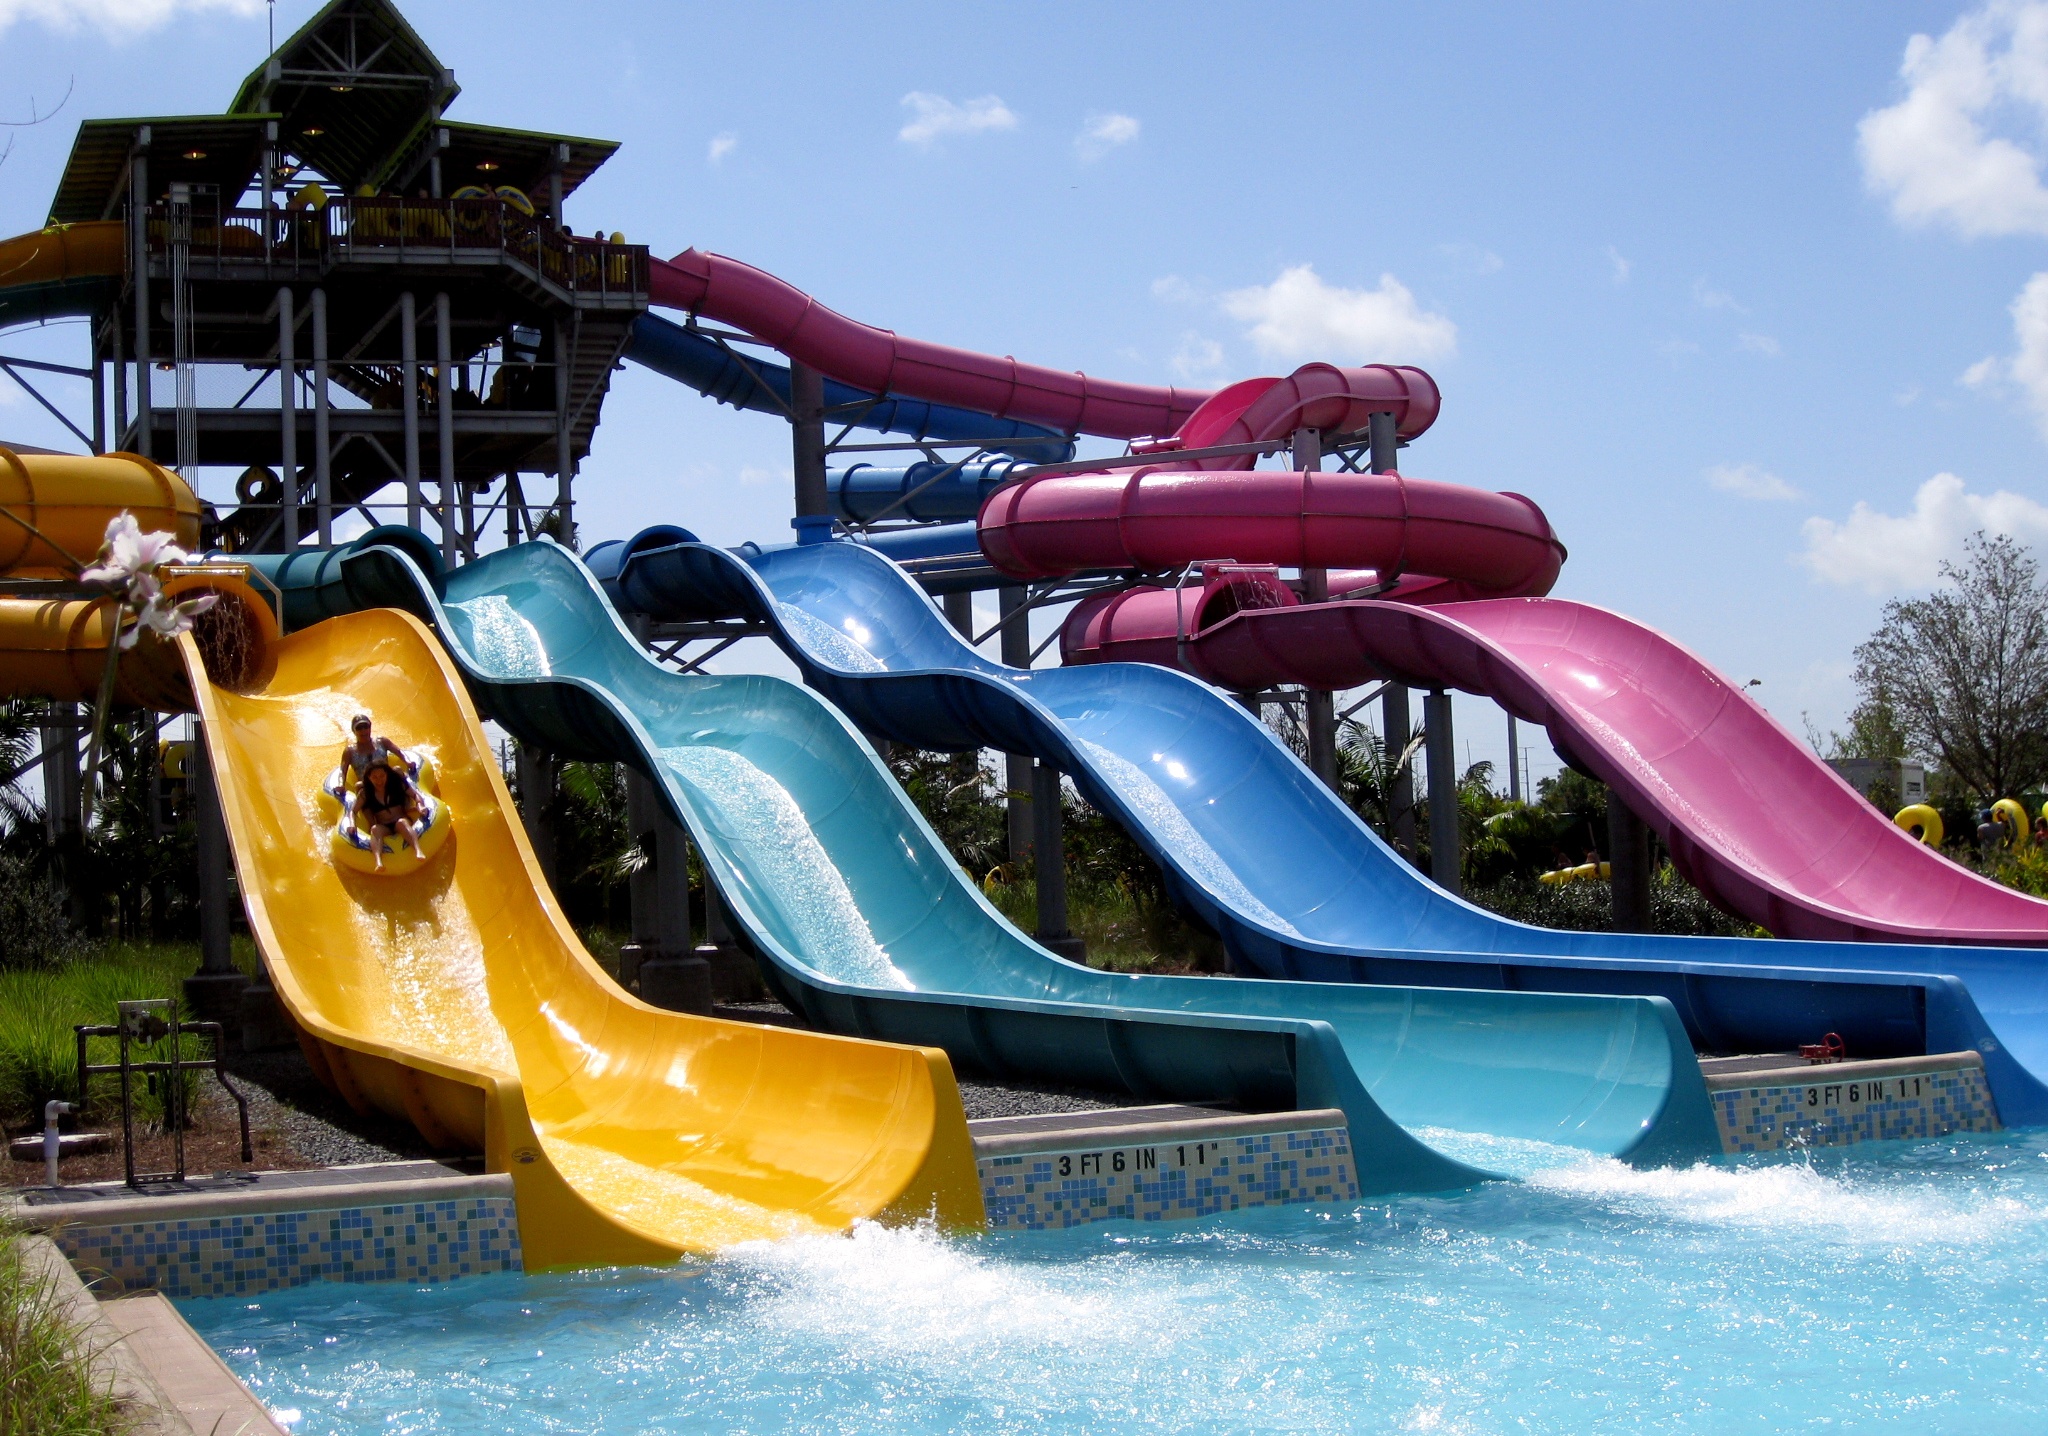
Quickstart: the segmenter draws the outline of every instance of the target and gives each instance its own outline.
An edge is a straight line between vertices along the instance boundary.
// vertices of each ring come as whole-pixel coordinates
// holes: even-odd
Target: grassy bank
[[[117,1436],[134,1428],[128,1412],[113,1398],[104,1355],[90,1348],[90,1337],[75,1324],[53,1275],[29,1265],[24,1234],[0,1223],[0,1433],[17,1436]]]
[[[118,1001],[157,998],[180,999],[182,980],[198,969],[198,945],[187,943],[97,945],[81,950],[52,966],[0,972],[0,1126],[13,1133],[41,1128],[43,1104],[51,1099],[75,1100],[77,1065],[74,1025],[112,1023]],[[96,1083],[89,1120],[114,1112],[118,1099],[116,1083],[110,1079]],[[105,1040],[95,1045],[93,1061],[114,1060],[115,1044]],[[159,1103],[144,1091],[140,1109],[154,1116]],[[199,1055],[196,1042],[188,1055]]]

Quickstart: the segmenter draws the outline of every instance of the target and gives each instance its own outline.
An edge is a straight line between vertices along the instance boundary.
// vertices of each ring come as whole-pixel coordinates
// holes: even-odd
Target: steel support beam
[[[332,445],[329,414],[327,297],[324,288],[315,288],[311,296],[311,317],[313,357],[316,528],[320,545],[324,548],[333,546]]]
[[[1305,694],[1304,711],[1308,750],[1308,765],[1320,780],[1334,792],[1338,789],[1336,726],[1333,693],[1308,689]],[[1299,472],[1320,472],[1323,462],[1321,432],[1311,428],[1300,428],[1293,433],[1291,458],[1294,469]],[[1305,602],[1312,604],[1326,602],[1329,596],[1327,569],[1304,567],[1302,575]]]
[[[288,552],[297,546],[299,477],[297,451],[295,338],[296,330],[295,295],[289,287],[280,287],[276,302],[279,322],[278,369],[280,389],[281,491],[280,495],[282,546]]]
[[[417,347],[417,313],[415,295],[409,290],[400,295],[401,359],[402,384],[404,391],[403,416],[404,423],[402,456],[406,497],[407,525],[417,530],[421,524],[422,506],[418,396],[419,374]]]
[[[828,535],[830,509],[826,478],[825,409],[822,372],[793,360],[790,367],[792,443],[795,512],[800,542],[821,539]],[[809,521],[824,520],[824,524]]]
[[[457,562],[453,393],[454,389],[450,299],[445,291],[435,295],[436,360],[438,376],[436,407],[439,457],[439,519],[442,529],[444,561],[451,569]]]
[[[1453,894],[1461,892],[1461,862],[1456,763],[1450,694],[1443,690],[1432,690],[1425,697],[1425,743],[1431,847],[1431,876],[1437,884]]]
[[[144,126],[137,131],[137,148],[130,162],[130,204],[129,209],[130,273],[133,278],[136,332],[134,345],[138,420],[137,452],[146,457],[153,457],[153,404],[152,395],[149,279],[147,257],[147,148],[150,142],[150,127]]]
[[[1607,796],[1613,929],[1618,932],[1648,933],[1654,930],[1651,911],[1650,831],[1647,825],[1626,805],[1620,794],[1609,788]]]
[[[1038,762],[1032,769],[1032,815],[1036,906],[1036,938],[1041,945],[1076,962],[1085,959],[1085,944],[1070,931],[1064,852],[1060,770]]]
[[[1005,775],[1009,858],[1014,863],[1020,863],[1032,852],[1034,833],[1032,818],[1033,760],[1029,754],[1011,753],[1005,755]],[[1003,623],[1000,630],[1000,660],[1006,665],[1019,668],[1031,667],[1026,588],[1007,584],[997,591]]]

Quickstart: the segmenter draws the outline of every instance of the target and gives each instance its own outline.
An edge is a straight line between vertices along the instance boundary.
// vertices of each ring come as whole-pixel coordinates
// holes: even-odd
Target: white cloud
[[[1743,332],[1738,337],[1738,347],[1743,351],[1756,353],[1770,357],[1777,357],[1781,351],[1781,345],[1775,337],[1765,334],[1750,332]]]
[[[951,135],[971,135],[983,132],[1015,130],[1019,123],[1017,116],[994,94],[959,102],[928,92],[913,92],[902,97],[901,103],[913,116],[899,131],[899,140],[928,149],[940,138]]]
[[[2000,394],[2014,387],[2034,412],[2044,437],[2048,439],[2048,272],[2035,273],[2009,307],[2017,350],[2008,358],[1988,356],[1969,366],[1956,380],[1964,387]]]
[[[1776,475],[1756,465],[1746,463],[1738,465],[1725,464],[1712,467],[1705,471],[1705,477],[1713,488],[1746,499],[1765,502],[1789,502],[1801,497],[1800,491]]]
[[[1438,245],[1439,252],[1470,266],[1474,274],[1485,275],[1496,273],[1504,268],[1504,261],[1497,253],[1467,241]]]
[[[132,38],[166,24],[179,12],[224,11],[239,18],[252,18],[265,12],[265,0],[0,0],[0,34],[20,20],[34,21],[62,34],[72,34],[89,25],[114,41]]]
[[[739,139],[735,132],[725,131],[714,136],[709,142],[707,148],[707,161],[713,165],[718,165],[738,147]]]
[[[1349,289],[1325,283],[1308,263],[1287,268],[1272,284],[1235,290],[1222,297],[1222,308],[1232,317],[1250,325],[1247,335],[1263,355],[1286,359],[1322,358],[1336,362],[1425,362],[1455,354],[1458,328],[1448,317],[1421,309],[1410,290],[1385,273],[1376,289]]]
[[[1185,304],[1194,302],[1200,297],[1195,287],[1178,275],[1166,275],[1152,281],[1150,290],[1153,297],[1164,302]]]
[[[1692,293],[1695,301],[1700,307],[1708,309],[1728,309],[1738,313],[1748,313],[1747,309],[1736,301],[1730,293],[1713,287],[1704,276],[1693,281]]]
[[[1823,580],[1880,594],[1927,588],[1937,580],[1941,561],[1961,559],[1965,538],[1978,531],[2010,535],[2027,544],[2048,540],[2048,505],[2003,489],[1988,495],[1971,494],[1957,475],[1942,472],[1919,486],[1911,514],[1896,516],[1877,512],[1860,500],[1842,522],[1815,516],[1802,525],[1807,547],[1800,560]]]
[[[1135,141],[1140,136],[1141,122],[1132,116],[1116,113],[1089,115],[1074,142],[1077,152],[1084,161],[1098,160],[1112,149]]]
[[[2048,4],[1995,2],[1958,20],[1939,40],[1918,33],[1908,40],[1900,70],[1908,92],[1896,105],[1867,113],[1858,126],[1859,144],[1868,189],[1889,199],[1894,217],[1905,223],[1947,222],[1963,235],[2048,234],[2048,190],[2041,181],[2038,147],[2048,116]],[[1993,133],[2002,123],[2012,134]]]
[[[1627,284],[1632,272],[1632,262],[1620,254],[1616,246],[1610,245],[1605,248],[1605,255],[1611,265],[1611,280],[1617,286]]]
[[[1215,378],[1222,371],[1225,355],[1221,344],[1194,331],[1186,331],[1183,336],[1180,345],[1169,361],[1176,377],[1189,381]]]

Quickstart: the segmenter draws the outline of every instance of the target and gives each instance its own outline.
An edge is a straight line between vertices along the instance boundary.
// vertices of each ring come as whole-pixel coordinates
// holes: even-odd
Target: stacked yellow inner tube
[[[1944,841],[1945,828],[1938,811],[1928,804],[1913,804],[1901,809],[1895,816],[1895,823],[1929,846],[1939,848]],[[2006,845],[2013,848],[2026,847],[2031,841],[2031,824],[2026,808],[2017,799],[2005,798],[1995,803],[1992,808],[1993,821],[2003,823],[2011,834]],[[2048,805],[2044,805],[2042,815],[2048,818]]]

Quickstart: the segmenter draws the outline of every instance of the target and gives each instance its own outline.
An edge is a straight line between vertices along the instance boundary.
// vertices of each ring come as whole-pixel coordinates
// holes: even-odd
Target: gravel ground
[[[231,1078],[249,1100],[252,1129],[269,1129],[311,1166],[336,1166],[438,1156],[409,1124],[380,1118],[363,1118],[317,1081],[301,1053],[294,1050],[238,1055],[227,1060]]]
[[[231,1077],[249,1100],[252,1130],[275,1133],[275,1140],[308,1166],[334,1166],[440,1156],[408,1124],[378,1117],[364,1118],[318,1082],[298,1050],[236,1055],[228,1060]],[[959,1085],[968,1119],[1100,1110],[1141,1104],[1143,1100],[1126,1094],[1052,1085],[1017,1086],[962,1080]],[[802,1023],[780,1003],[721,1004],[716,1015],[734,1020],[800,1027]]]
[[[1145,1104],[1146,1100],[1123,1093],[1053,1085],[1009,1085],[961,1079],[959,1085],[968,1120],[1051,1113],[1092,1111]],[[797,1027],[805,1025],[782,1004],[771,1002],[720,1005],[714,1015],[731,1019]]]

